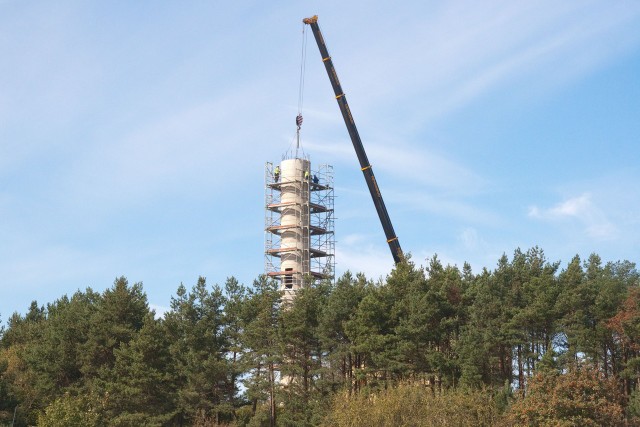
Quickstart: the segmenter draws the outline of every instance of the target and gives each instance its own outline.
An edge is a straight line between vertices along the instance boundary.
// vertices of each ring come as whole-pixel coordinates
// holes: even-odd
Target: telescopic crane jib
[[[371,166],[369,162],[344,93],[339,82],[332,60],[329,54],[317,21],[319,21],[317,15],[312,17],[303,19],[303,23],[311,27],[332,86],[340,109],[360,164],[367,185],[384,231],[395,263],[397,264],[402,260],[403,256],[399,242],[394,230]]]

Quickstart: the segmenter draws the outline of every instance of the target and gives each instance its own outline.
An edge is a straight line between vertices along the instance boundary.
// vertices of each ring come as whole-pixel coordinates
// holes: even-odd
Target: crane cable
[[[306,68],[306,46],[307,42],[306,31],[306,26],[303,22],[302,36],[301,57],[300,72],[299,83],[298,106],[298,113],[296,117],[297,134],[298,145],[299,147],[299,132],[303,121],[302,112],[304,97],[305,70]]]

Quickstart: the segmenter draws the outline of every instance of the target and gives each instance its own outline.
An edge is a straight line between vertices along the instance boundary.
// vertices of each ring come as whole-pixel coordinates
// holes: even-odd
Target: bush
[[[72,396],[67,393],[53,402],[45,408],[44,412],[38,415],[37,425],[45,427],[91,427],[98,426],[100,421],[100,415],[95,409],[88,399],[82,396]]]
[[[604,377],[600,371],[588,364],[581,365],[577,364],[569,369],[566,373],[560,373],[555,370],[544,370],[538,373],[532,378],[524,398],[519,398],[510,409],[508,416],[509,425],[563,426],[590,427],[618,426],[623,424],[623,408],[621,404],[621,398],[614,379]]]
[[[325,420],[324,425],[337,427],[402,426],[430,427],[434,426],[490,426],[496,424],[499,418],[498,411],[492,393],[485,391],[456,390],[433,393],[431,389],[422,385],[406,384],[366,396],[362,394],[350,396],[343,394],[336,396],[329,416]]]

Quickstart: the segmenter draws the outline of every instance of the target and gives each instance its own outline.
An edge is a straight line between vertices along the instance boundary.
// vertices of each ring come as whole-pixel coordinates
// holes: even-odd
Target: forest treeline
[[[141,283],[129,284],[124,277],[116,279],[112,287],[100,293],[88,288],[42,306],[34,301],[25,315],[14,313],[2,328],[0,342],[0,425],[38,426],[191,426],[233,426],[502,425],[564,425],[569,426],[636,425],[640,419],[640,275],[631,261],[603,262],[597,254],[582,261],[577,255],[565,266],[547,260],[541,248],[501,256],[495,268],[474,274],[470,266],[443,266],[436,256],[420,268],[409,260],[400,264],[383,280],[375,282],[363,275],[344,274],[333,283],[322,283],[299,291],[293,304],[284,306],[277,284],[261,276],[248,287],[229,277],[222,286],[206,284],[205,277],[189,288],[181,284],[171,299],[170,310],[160,318],[151,310]]]

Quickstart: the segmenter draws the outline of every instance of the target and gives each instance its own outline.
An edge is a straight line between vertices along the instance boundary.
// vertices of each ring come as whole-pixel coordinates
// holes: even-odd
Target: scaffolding
[[[333,167],[329,165],[320,165],[317,170],[303,171],[304,166],[298,166],[292,177],[276,176],[274,164],[268,161],[265,165],[265,274],[281,282],[281,288],[285,293],[285,298],[292,298],[296,290],[319,280],[333,280],[335,268],[334,205]],[[296,264],[297,268],[283,268],[283,263]],[[310,165],[306,159],[295,165]],[[283,193],[288,195],[283,201]],[[281,222],[285,216],[286,223]]]

